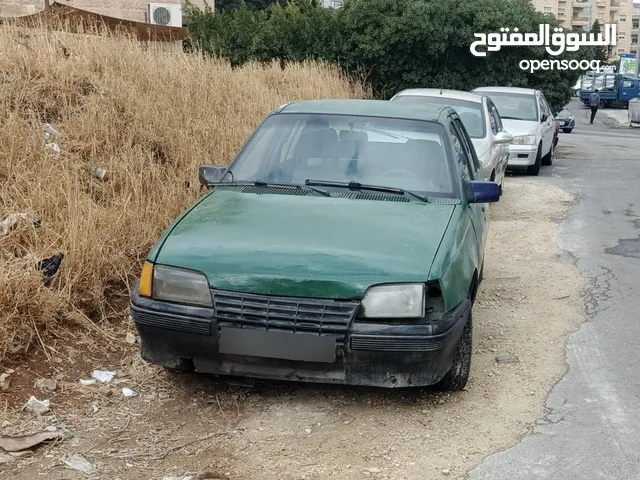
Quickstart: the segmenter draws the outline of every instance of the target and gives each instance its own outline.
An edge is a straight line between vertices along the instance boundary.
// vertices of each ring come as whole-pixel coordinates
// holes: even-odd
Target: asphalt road
[[[570,134],[560,133],[559,146],[565,157],[557,159],[552,167],[544,167],[537,181],[555,182],[577,197],[577,204],[563,220],[560,229],[560,245],[583,274],[586,285],[584,295],[586,318],[579,330],[572,336],[566,348],[567,373],[553,388],[547,400],[546,414],[516,446],[491,456],[468,475],[469,479],[513,480],[542,479],[565,480],[579,479],[640,480],[640,290],[638,286],[640,279],[640,128],[614,127],[620,123],[599,111],[594,125],[588,125],[587,109],[574,99],[568,107],[577,117],[577,128]],[[540,328],[544,328],[545,319],[540,318]]]

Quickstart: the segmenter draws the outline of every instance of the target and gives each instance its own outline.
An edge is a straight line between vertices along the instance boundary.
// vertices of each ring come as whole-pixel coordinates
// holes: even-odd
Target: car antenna
[[[449,52],[448,51],[446,52],[445,63],[443,73],[443,77],[441,85],[440,94],[441,96],[443,92],[444,82],[444,77],[446,74],[447,70],[448,56]]]

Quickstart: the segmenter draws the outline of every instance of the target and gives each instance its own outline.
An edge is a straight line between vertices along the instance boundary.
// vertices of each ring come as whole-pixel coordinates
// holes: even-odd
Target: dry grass
[[[40,228],[25,222],[0,239],[0,359],[45,341],[53,326],[86,317],[97,323],[124,316],[128,290],[151,246],[171,221],[201,194],[197,178],[197,166],[206,163],[224,164],[230,161],[245,139],[268,112],[281,104],[297,99],[362,97],[364,91],[348,82],[335,68],[315,63],[289,66],[283,72],[278,65],[250,65],[233,71],[226,62],[180,53],[143,52],[138,43],[125,37],[72,35],[40,29],[19,32],[15,27],[0,26],[0,222],[10,213],[31,211],[43,218]],[[59,253],[66,255],[52,286],[46,288],[34,261]],[[59,156],[45,152],[42,123],[49,122],[61,133]],[[106,182],[93,178],[90,173],[97,167],[109,170]]]

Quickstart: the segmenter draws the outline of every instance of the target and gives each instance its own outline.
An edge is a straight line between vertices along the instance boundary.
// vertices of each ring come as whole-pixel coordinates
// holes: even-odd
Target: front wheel
[[[537,176],[539,173],[541,165],[541,147],[540,145],[537,152],[537,156],[534,165],[527,167],[526,173],[529,175]]]
[[[468,313],[465,325],[463,331],[457,344],[454,359],[451,368],[439,382],[434,387],[441,391],[458,391],[462,390],[466,387],[470,375],[472,351],[472,314],[470,309]]]
[[[549,151],[542,159],[542,165],[547,166],[548,166],[552,165],[553,161],[554,149],[555,144],[553,140]]]

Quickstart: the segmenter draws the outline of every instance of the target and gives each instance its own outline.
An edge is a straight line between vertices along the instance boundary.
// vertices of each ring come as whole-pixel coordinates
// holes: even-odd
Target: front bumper
[[[469,316],[471,303],[466,300],[432,324],[403,325],[355,322],[356,307],[345,322],[324,319],[315,325],[299,320],[293,323],[284,320],[284,315],[272,315],[265,323],[259,314],[233,318],[228,313],[239,310],[226,308],[241,296],[243,305],[259,305],[260,298],[278,302],[282,297],[252,296],[227,292],[213,292],[222,297],[213,309],[176,305],[140,297],[135,286],[130,305],[132,316],[142,340],[141,355],[144,360],[167,367],[190,370],[205,373],[268,379],[394,388],[425,386],[437,383],[451,367],[458,340]],[[292,300],[300,311],[310,312],[315,307],[310,299],[284,299],[280,306]]]
[[[537,156],[538,146],[536,145],[509,145],[509,154],[508,167],[527,167],[535,164]]]
[[[567,119],[563,120],[558,120],[558,123],[561,130],[567,128],[575,128],[575,120],[573,119]]]

